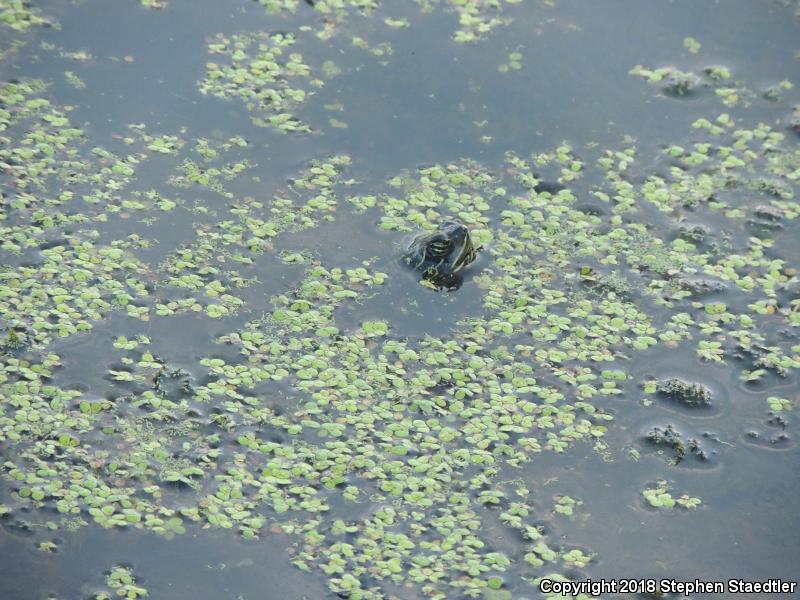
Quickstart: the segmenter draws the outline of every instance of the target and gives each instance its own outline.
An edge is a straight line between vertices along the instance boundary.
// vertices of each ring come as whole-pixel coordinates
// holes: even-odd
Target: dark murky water
[[[42,94],[84,132],[86,144],[75,156],[56,154],[56,161],[83,160],[96,145],[120,155],[142,153],[135,175],[101,202],[58,206],[66,214],[87,214],[90,220],[31,234],[38,244],[65,236],[107,246],[136,234],[150,243],[132,250],[139,264],[113,280],[133,278],[151,286],[149,298],[132,301],[151,310],[146,321],[117,308],[91,320],[92,330],[3,351],[3,361],[57,354],[63,364],[42,382],[108,404],[98,425],[76,426],[77,453],[44,447],[70,427],[10,438],[23,393],[10,387],[0,399],[0,452],[6,462],[0,489],[0,568],[0,599],[95,598],[113,566],[128,566],[151,598],[336,598],[330,581],[343,573],[325,569],[333,551],[312,537],[338,519],[361,523],[387,505],[405,511],[404,498],[384,495],[383,479],[351,473],[331,491],[309,480],[329,509],[278,511],[265,494],[245,509],[266,519],[255,540],[242,539],[237,528],[210,527],[206,511],[232,469],[256,474],[242,486],[247,499],[265,484],[258,474],[272,458],[248,452],[235,440],[246,433],[290,448],[323,447],[333,439],[287,433],[280,418],[344,424],[349,410],[306,412],[310,395],[295,378],[259,382],[250,387],[255,404],[225,393],[201,400],[169,381],[159,393],[176,403],[173,426],[198,422],[170,438],[160,417],[150,424],[168,447],[169,459],[149,447],[155,471],[127,477],[106,469],[145,448],[145,410],[135,404],[165,371],[179,369],[195,391],[221,379],[202,359],[222,359],[229,365],[269,364],[227,337],[249,326],[279,338],[266,320],[278,295],[299,299],[309,265],[386,272],[386,282],[336,306],[331,323],[355,339],[364,321],[387,322],[391,337],[418,349],[430,338],[467,343],[467,323],[493,315],[484,295],[494,289],[514,300],[513,283],[499,279],[511,254],[545,267],[555,254],[528,249],[504,250],[500,242],[505,198],[482,210],[480,223],[495,234],[455,292],[433,292],[397,261],[410,233],[379,228],[387,197],[411,197],[416,168],[467,160],[468,175],[487,170],[516,195],[507,152],[530,157],[566,143],[584,164],[582,178],[571,183],[554,161],[532,169],[546,181],[558,179],[599,216],[596,231],[641,222],[655,239],[673,241],[685,223],[705,225],[712,262],[746,250],[751,239],[771,240],[764,254],[781,264],[736,267],[763,284],[765,292],[751,294],[732,283],[695,294],[697,322],[713,302],[724,302],[730,314],[756,317],[755,301],[777,298],[756,330],[765,336],[751,353],[728,344],[723,362],[702,360],[695,351],[698,340],[717,340],[707,331],[645,349],[616,345],[612,364],[568,359],[569,368],[622,369],[627,375],[616,393],[590,400],[613,418],[599,446],[587,435],[557,452],[530,453],[528,462],[507,465],[500,457],[483,488],[467,486],[483,467],[474,463],[452,471],[452,492],[504,491],[500,508],[473,502],[486,552],[504,552],[510,566],[481,570],[480,579],[500,571],[501,581],[472,588],[447,586],[479,575],[453,570],[427,588],[406,576],[415,565],[403,554],[393,578],[367,566],[361,579],[368,597],[448,597],[539,598],[532,578],[557,571],[572,579],[671,578],[682,581],[796,579],[800,552],[797,417],[800,344],[797,207],[800,131],[791,130],[792,110],[800,101],[800,6],[793,1],[641,2],[524,1],[479,13],[511,19],[471,43],[454,42],[458,21],[450,3],[382,3],[365,16],[345,1],[343,12],[321,13],[306,2],[272,15],[255,1],[173,0],[157,11],[132,0],[25,3],[61,26],[16,30],[0,24],[1,51],[16,39],[23,45],[0,58],[0,82],[40,79],[50,85]],[[750,132],[763,123],[786,136],[779,144],[795,174],[781,179],[794,198],[771,196],[731,184],[697,204],[664,208],[637,196],[635,212],[623,213],[592,195],[611,180],[595,163],[602,149],[636,145],[637,162],[625,176],[638,187],[654,174],[669,180],[674,162],[662,154],[670,144],[690,148],[700,135],[691,123],[725,113]],[[209,61],[226,62],[206,48],[213,36],[276,31],[298,33],[297,51],[325,85],[305,87],[314,94],[287,110],[314,132],[288,133],[255,125],[245,102],[198,93]],[[168,540],[147,529],[98,526],[84,504],[69,515],[88,523],[73,530],[55,508],[57,495],[33,503],[21,496],[15,469],[37,470],[33,456],[56,465],[90,465],[112,487],[159,485],[170,510],[199,509],[197,520],[183,513],[186,532]],[[297,180],[311,162],[334,155],[349,155],[351,163],[335,185],[335,221],[313,212],[313,226],[267,239],[264,253],[203,235],[232,232],[219,224],[237,219],[236,202],[305,197]],[[584,567],[557,562],[530,570],[523,558],[535,543],[506,525],[499,515],[522,489],[534,522],[557,553],[576,548],[593,558]],[[524,323],[506,338],[488,332],[485,356],[508,353],[534,366],[537,379],[580,401],[549,359],[535,359],[514,344],[545,347]],[[725,65],[734,75],[723,85],[707,80],[685,97],[674,98],[629,71],[637,65],[699,73],[710,65]],[[659,332],[690,303],[665,305],[647,285],[680,277],[654,269],[628,273],[627,303],[645,312]],[[643,392],[642,382],[674,377],[702,383],[712,392],[712,406],[696,408]],[[147,336],[150,351],[165,367],[138,380],[116,381],[110,371],[138,371],[114,340]],[[240,302],[220,319],[205,310],[219,295],[176,286],[173,277],[191,272],[222,283]],[[241,162],[242,172],[206,185],[171,186],[188,158],[210,170]],[[667,480],[675,497],[685,493],[703,500],[697,509],[648,507],[641,490]],[[29,227],[28,213],[10,203],[21,191],[20,178],[0,174],[3,224]],[[669,425],[700,446],[705,458],[646,441],[650,430]],[[172,463],[188,457],[206,471],[191,485],[157,483]],[[174,135],[186,144],[173,154],[154,155],[128,126],[142,123],[148,136]],[[463,415],[394,407],[387,413],[465,428]],[[152,190],[179,203],[174,211],[132,209],[121,204]],[[0,250],[2,265],[40,264],[40,244],[19,252]],[[607,246],[574,257],[572,266],[609,267]],[[770,366],[750,383],[742,380],[770,352],[779,352],[789,366]],[[3,148],[25,148],[24,126],[14,125],[0,135]],[[197,307],[159,316],[155,305],[196,296]],[[359,213],[345,199],[362,195],[378,196],[378,207]],[[439,382],[414,396],[451,398],[453,383]],[[563,495],[582,501],[570,518],[552,512]],[[412,536],[414,507],[386,531]],[[57,197],[66,176],[51,173],[40,199]],[[188,248],[200,266],[170,271],[181,248]],[[747,177],[779,177],[766,169],[767,151],[750,165]],[[193,148],[201,137],[219,149],[206,163]],[[341,499],[344,484],[363,487],[358,504]],[[369,380],[381,368],[360,364],[347,372]],[[743,211],[744,217],[705,207],[717,199]],[[362,390],[356,401],[370,406],[385,399]],[[321,75],[323,62],[332,60],[341,72],[331,78]],[[769,397],[787,399],[792,407],[770,412]],[[365,355],[383,353],[376,338],[362,343]],[[494,370],[517,369],[520,362],[498,358]],[[248,145],[219,150],[232,136],[242,136]],[[433,449],[415,446],[407,457],[435,456]],[[770,202],[779,215],[758,216],[757,206]],[[336,33],[328,40],[314,36],[327,23]],[[748,325],[720,324],[720,337]],[[305,552],[309,573],[290,564]],[[529,433],[515,433],[506,443],[516,448]],[[407,20],[409,27],[386,27],[386,18]],[[552,285],[566,290],[578,280],[565,277]],[[687,36],[703,44],[697,53],[688,52]],[[751,595],[760,598],[800,597],[799,593]],[[18,318],[32,322],[34,309],[22,308]],[[571,306],[553,306],[551,316],[568,314]],[[774,101],[763,97],[770,85],[780,88]],[[64,83],[69,70],[86,86]],[[502,68],[518,52],[520,68]],[[256,207],[248,215],[265,219],[268,210]],[[691,598],[730,598],[725,594],[694,594]],[[63,55],[80,51],[90,54],[85,61]],[[724,87],[739,97],[726,106]],[[25,285],[8,277],[2,288]],[[39,547],[55,541],[54,553]]]

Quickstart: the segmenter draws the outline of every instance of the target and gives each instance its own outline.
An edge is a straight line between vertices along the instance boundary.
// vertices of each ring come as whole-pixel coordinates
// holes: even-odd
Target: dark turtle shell
[[[414,238],[403,257],[404,262],[412,268],[422,273],[423,281],[440,289],[444,288],[453,289],[459,287],[462,278],[457,274],[476,259],[476,250],[473,244],[467,227],[460,223],[452,221],[446,221],[436,231],[420,234]]]

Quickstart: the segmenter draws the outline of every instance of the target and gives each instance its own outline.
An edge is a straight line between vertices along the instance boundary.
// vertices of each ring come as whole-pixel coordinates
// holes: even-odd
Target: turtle
[[[457,221],[445,221],[435,231],[421,233],[412,240],[402,258],[403,263],[422,274],[420,283],[438,290],[455,290],[464,282],[460,272],[477,258],[477,250],[474,246],[468,228]]]

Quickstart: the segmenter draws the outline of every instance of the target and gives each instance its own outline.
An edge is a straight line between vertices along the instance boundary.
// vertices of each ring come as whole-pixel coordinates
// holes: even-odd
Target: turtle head
[[[467,227],[460,223],[453,221],[445,221],[434,231],[418,235],[411,243],[404,257],[406,263],[413,268],[423,273],[423,279],[436,287],[452,289],[458,286],[458,272],[476,259],[476,252]]]
[[[455,273],[468,265],[474,261],[476,257],[476,252],[469,231],[466,226],[460,223],[452,221],[446,221],[440,228],[438,233],[448,241],[449,245],[446,261],[449,273]]]

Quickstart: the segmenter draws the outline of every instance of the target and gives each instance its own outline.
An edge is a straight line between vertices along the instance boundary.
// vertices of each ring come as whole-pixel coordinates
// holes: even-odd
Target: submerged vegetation
[[[664,420],[656,402],[641,403],[658,416],[640,436],[615,425],[636,402],[637,357],[686,355],[705,368],[727,368],[753,389],[776,448],[788,447],[796,397],[756,386],[796,381],[800,360],[800,306],[796,238],[800,157],[795,126],[718,111],[690,122],[654,156],[642,153],[631,137],[616,145],[538,142],[527,152],[508,150],[497,163],[460,157],[423,166],[398,165],[384,182],[368,175],[369,157],[319,151],[292,162],[277,182],[261,177],[288,137],[271,137],[269,153],[247,132],[166,131],[164,123],[116,125],[108,137],[71,117],[74,107],[59,101],[55,82],[23,76],[0,83],[0,445],[0,524],[22,528],[35,518],[66,535],[91,523],[111,530],[143,530],[169,539],[199,528],[229,530],[254,544],[277,532],[289,535],[291,563],[324,578],[331,592],[352,599],[397,597],[401,588],[425,597],[507,598],[532,592],[540,577],[575,578],[598,556],[547,525],[554,519],[579,521],[593,490],[580,499],[544,486],[528,469],[542,456],[590,448],[605,461],[621,460],[627,445],[638,443],[667,459],[650,463],[656,483],[623,490],[655,509],[698,508],[701,499],[671,490],[682,467],[717,462],[717,454],[736,451],[729,439]],[[306,36],[325,41],[360,18],[401,35],[415,23],[388,15],[377,1],[258,0],[291,31],[221,33],[207,40],[208,61],[197,74],[197,90],[227,108],[241,107],[269,132],[328,135],[298,116],[340,68],[299,45]],[[409,233],[434,231],[451,219],[467,226],[474,245],[462,290],[422,289],[395,265]],[[710,66],[697,74],[672,67],[632,70],[674,97],[711,89],[726,107],[763,102],[769,111],[774,98],[760,98],[722,66]],[[449,314],[454,294],[472,294],[480,301],[442,334],[410,335],[398,314],[360,312],[369,303],[400,307],[432,298]],[[419,2],[424,13],[440,6],[459,16],[455,42],[474,42],[511,21],[513,1]],[[664,376],[671,364],[643,383],[645,391],[693,408],[726,403],[702,377]],[[149,597],[128,566],[116,565],[95,598]],[[342,222],[360,224],[386,250],[383,256],[340,250]],[[26,3],[0,0],[0,22],[20,32],[48,22]],[[176,353],[169,337],[185,328],[205,332],[207,344]],[[75,65],[60,77],[79,95],[96,84]],[[91,340],[100,364],[88,369],[74,348]],[[288,25],[305,10],[321,18],[322,29]],[[515,49],[500,70],[509,74],[526,64]],[[705,47],[688,36],[683,45],[692,56]],[[40,550],[56,551],[55,543],[41,538]],[[171,10],[164,1],[142,5]]]
[[[655,389],[662,395],[666,397],[689,406],[704,406],[710,404],[712,395],[710,390],[701,384],[693,383],[684,381],[677,378],[669,378],[658,382]]]

